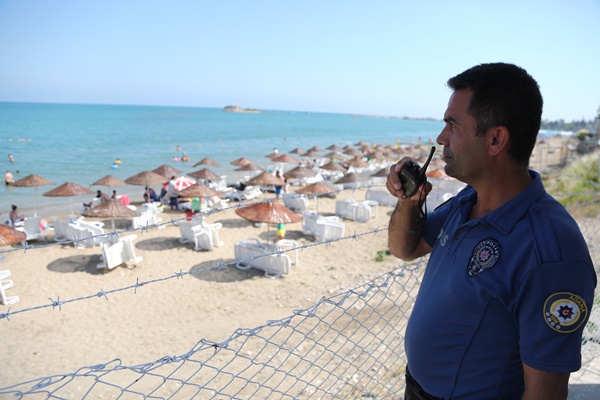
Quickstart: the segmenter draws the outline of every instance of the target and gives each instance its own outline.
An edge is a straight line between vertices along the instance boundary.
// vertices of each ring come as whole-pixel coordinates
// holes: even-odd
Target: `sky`
[[[361,114],[441,119],[450,94],[445,81],[472,66],[488,62],[510,62],[525,68],[540,84],[545,103],[543,119],[568,121],[595,118],[600,107],[600,0],[406,1],[311,1],[110,0],[96,1],[62,0],[0,0],[0,101],[184,106],[220,108],[229,105],[260,109]]]

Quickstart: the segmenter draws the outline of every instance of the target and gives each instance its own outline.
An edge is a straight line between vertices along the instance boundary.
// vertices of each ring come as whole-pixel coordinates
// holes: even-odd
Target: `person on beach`
[[[97,190],[97,193],[95,197],[101,199],[101,202],[103,202],[110,199],[109,198],[108,195],[104,193],[100,190]],[[88,209],[91,208],[92,204],[92,202],[88,202],[90,203],[83,203],[84,209]]]
[[[282,191],[283,187],[282,185],[275,185],[275,194],[276,198],[280,198],[281,196]],[[282,179],[279,169],[278,171],[277,169],[275,177],[281,179]]]
[[[112,191],[111,199],[116,199],[117,197],[117,191],[115,190]]]
[[[14,182],[14,177],[10,170],[6,170],[8,171],[5,174],[5,185],[12,185]]]
[[[143,197],[144,198],[144,202],[148,203],[153,202],[160,202],[160,198],[154,190],[154,189],[147,187],[145,187],[145,191]]]
[[[170,197],[169,198],[169,202],[170,208],[172,210],[178,210],[179,206],[178,205],[178,195],[175,186],[175,176],[172,176],[168,183],[166,196]]]
[[[477,65],[450,79],[447,85],[453,90],[444,116],[445,126],[436,141],[442,146],[446,174],[468,184],[458,195],[427,215],[422,210],[425,198],[433,187],[426,181],[410,198],[405,198],[398,174],[409,158],[405,157],[391,167],[386,184],[388,191],[399,199],[389,223],[389,247],[392,254],[405,260],[412,260],[430,253],[420,289],[406,328],[405,345],[407,359],[405,399],[567,399],[569,375],[581,367],[582,332],[593,304],[596,275],[587,246],[577,224],[560,203],[546,193],[539,174],[529,168],[529,161],[540,126],[543,101],[537,82],[523,69],[511,64],[495,63]]]
[[[11,223],[13,227],[24,220],[25,216],[23,214],[19,214],[18,208],[17,206],[13,204],[11,208],[12,208],[12,210],[9,214],[9,218]]]
[[[15,160],[12,154],[10,152],[8,155],[9,161],[10,163],[14,163],[15,161]]]

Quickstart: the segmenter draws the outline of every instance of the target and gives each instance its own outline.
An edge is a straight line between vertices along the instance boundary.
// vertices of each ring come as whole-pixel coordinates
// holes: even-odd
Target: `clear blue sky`
[[[298,1],[104,0],[100,1],[58,0],[0,0],[0,101],[162,105],[221,107],[231,104],[262,109],[352,113],[441,118],[450,93],[445,83],[448,78],[478,63],[500,61],[516,63],[526,69],[539,81],[545,102],[543,119],[594,119],[600,103],[600,0],[410,1]]]

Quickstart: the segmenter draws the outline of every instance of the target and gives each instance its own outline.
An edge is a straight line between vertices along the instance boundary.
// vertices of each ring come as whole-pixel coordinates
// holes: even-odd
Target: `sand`
[[[324,296],[330,296],[354,287],[395,268],[400,262],[392,257],[382,262],[375,261],[376,252],[387,248],[387,231],[304,249],[299,254],[299,265],[281,279],[267,279],[260,270],[241,271],[230,265],[219,270],[206,270],[109,294],[47,308],[16,314],[0,321],[4,365],[0,370],[0,385],[7,385],[45,376],[74,371],[80,367],[93,365],[119,358],[127,365],[149,362],[164,356],[185,353],[203,337],[217,342],[225,340],[238,328],[252,328],[291,315],[293,310],[310,307]],[[179,228],[171,223],[163,229],[136,232],[136,253],[144,258],[141,263],[104,272],[97,269],[101,251],[99,247],[77,249],[70,245],[43,246],[44,242],[39,240],[31,243],[43,247],[5,254],[6,259],[1,268],[10,269],[15,286],[7,294],[20,296],[20,301],[12,306],[11,312],[49,304],[56,300],[66,301],[135,285],[136,281],[143,282],[172,277],[179,272],[187,273],[234,260],[234,242],[247,238],[274,239],[276,231],[265,226],[257,228],[230,209],[208,216],[207,222],[222,222],[221,238],[226,244],[211,251],[193,251],[193,245],[179,243]],[[392,207],[379,206],[377,217],[364,224],[346,220],[346,236],[386,228]],[[286,238],[296,240],[301,244],[314,244],[314,237],[302,235],[300,223],[287,225]],[[321,198],[318,205],[320,213],[334,215],[335,199]],[[365,190],[343,191],[337,198],[365,199]],[[163,221],[185,217],[180,212],[166,212],[162,214]],[[9,309],[5,306],[0,306],[3,313]]]

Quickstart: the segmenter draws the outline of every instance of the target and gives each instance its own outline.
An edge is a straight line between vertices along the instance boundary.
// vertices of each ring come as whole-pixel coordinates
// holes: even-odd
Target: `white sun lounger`
[[[194,220],[190,221],[182,221],[178,223],[180,230],[181,237],[178,242],[186,244],[189,243],[194,243],[194,250],[213,250],[214,243],[213,242],[213,234],[211,230],[204,227],[203,226],[200,220]]]
[[[102,268],[112,269],[125,263],[132,263],[136,264],[143,261],[143,257],[136,255],[135,248],[133,242],[137,237],[137,235],[120,236],[116,242],[106,241],[101,244],[102,252],[102,263],[98,264],[97,268],[101,269]]]
[[[6,291],[14,286],[13,280],[5,279],[11,276],[10,270],[4,270],[0,272],[0,302],[5,305],[11,305],[19,301],[19,296],[7,296]]]
[[[339,217],[335,216],[329,216],[327,217],[320,215],[315,211],[305,211],[303,214],[302,225],[304,234],[315,236],[317,242],[323,242],[340,239],[344,236],[345,224],[339,221]]]
[[[250,268],[256,268],[265,271],[265,276],[272,279],[280,278],[285,274],[290,273],[292,262],[290,258],[287,254],[279,253],[275,253],[282,247],[278,247],[277,244],[269,245],[261,243],[258,239],[245,239],[234,244],[235,258],[237,262],[236,267],[241,270],[246,270]],[[284,243],[286,246],[288,243]]]

